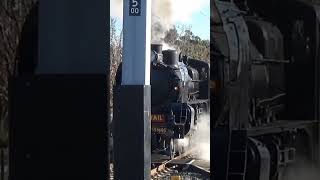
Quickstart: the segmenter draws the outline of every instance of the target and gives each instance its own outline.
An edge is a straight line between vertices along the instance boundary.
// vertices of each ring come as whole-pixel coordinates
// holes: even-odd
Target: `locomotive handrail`
[[[257,106],[258,106],[264,103],[276,100],[277,99],[286,95],[285,93],[281,93],[281,94],[276,95],[270,98],[265,99],[261,100],[258,100]]]
[[[288,60],[271,59],[267,58],[260,58],[258,59],[252,59],[252,62],[255,63],[290,63],[290,61]]]
[[[203,80],[191,80],[191,82],[205,82],[209,80],[207,79]]]

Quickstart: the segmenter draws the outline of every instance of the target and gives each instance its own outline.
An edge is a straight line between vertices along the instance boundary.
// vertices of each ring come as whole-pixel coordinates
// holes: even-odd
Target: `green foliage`
[[[194,35],[190,28],[186,28],[185,26],[182,27],[180,27],[180,33],[178,33],[178,29],[175,27],[171,28],[173,29],[168,30],[164,38],[164,42],[171,46],[172,46],[177,49],[184,54],[197,59],[208,61],[210,60],[210,41],[208,40],[203,40],[198,36]]]

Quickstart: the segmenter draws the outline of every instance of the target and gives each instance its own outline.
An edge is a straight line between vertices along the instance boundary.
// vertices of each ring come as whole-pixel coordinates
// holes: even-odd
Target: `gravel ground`
[[[204,179],[200,174],[192,173],[173,173],[175,174],[171,174],[163,177],[158,178],[157,180],[210,180],[208,179]]]

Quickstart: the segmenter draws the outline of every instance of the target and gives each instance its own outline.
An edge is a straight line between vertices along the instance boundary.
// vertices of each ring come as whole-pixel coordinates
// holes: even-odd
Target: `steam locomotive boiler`
[[[271,180],[290,179],[290,170],[302,164],[315,167],[319,165],[319,120],[320,110],[319,105],[320,101],[319,74],[320,11],[319,6],[311,1],[293,0],[264,0],[260,1],[250,0],[244,0],[224,1],[216,0],[212,2],[211,37],[211,55],[212,70],[211,80],[213,87],[211,102],[212,106],[211,122],[214,124],[212,144],[213,150],[213,173],[214,179],[221,179],[262,180]]]
[[[162,44],[151,44],[151,60],[150,64],[151,68],[151,107],[152,141],[151,143],[153,152],[166,154],[172,158],[176,154],[182,152],[177,149],[177,140],[186,138],[191,136],[197,128],[197,123],[200,117],[206,113],[209,113],[209,63],[180,55],[176,50],[162,50]],[[116,86],[120,85],[121,75],[121,65],[120,63],[116,77]]]

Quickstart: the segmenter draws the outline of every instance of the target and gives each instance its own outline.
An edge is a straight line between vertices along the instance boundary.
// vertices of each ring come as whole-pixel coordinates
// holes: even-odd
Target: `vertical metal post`
[[[151,0],[124,0],[123,23],[123,39],[124,37],[123,48],[122,83],[118,92],[115,96],[116,100],[115,111],[114,129],[115,133],[114,140],[115,166],[115,178],[123,180],[150,180],[151,156],[151,121],[150,123],[151,103],[150,72],[150,53],[151,31]]]

